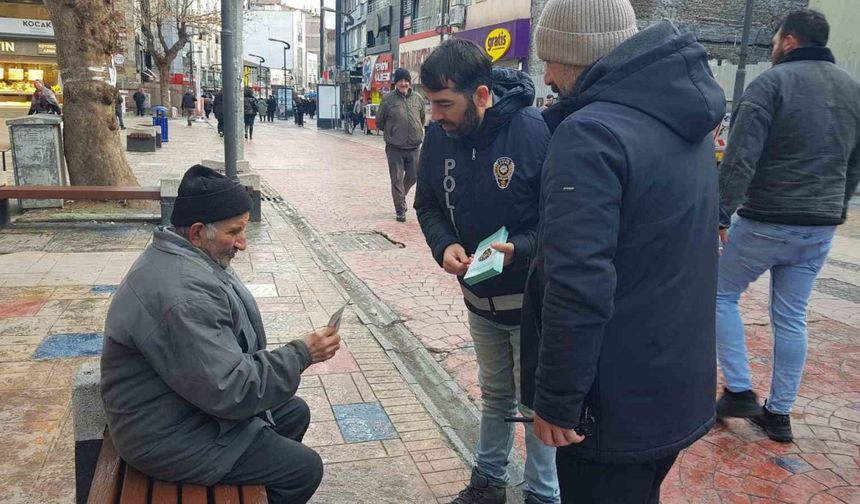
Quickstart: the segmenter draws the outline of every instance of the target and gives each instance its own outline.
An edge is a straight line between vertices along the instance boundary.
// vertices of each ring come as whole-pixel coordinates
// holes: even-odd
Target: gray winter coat
[[[269,411],[293,397],[299,384],[301,372],[311,363],[306,345],[298,340],[271,351],[266,351],[266,338],[256,301],[230,268],[222,268],[183,238],[165,229],[156,230],[153,241],[137,260],[116,294],[107,316],[101,368],[101,390],[110,431],[120,455],[139,470],[159,479],[211,485],[220,481],[271,418]]]
[[[721,227],[729,227],[732,213],[737,209],[740,216],[759,221],[796,225],[839,225],[846,219],[848,202],[860,179],[860,85],[834,63],[833,56],[827,48],[803,47],[790,52],[781,61],[750,84],[734,116],[724,161],[720,169]]]
[[[420,147],[424,137],[425,107],[423,98],[411,89],[405,97],[395,89],[384,97],[377,112],[376,121],[378,128],[384,131],[384,139],[387,145],[402,149],[414,149]]]

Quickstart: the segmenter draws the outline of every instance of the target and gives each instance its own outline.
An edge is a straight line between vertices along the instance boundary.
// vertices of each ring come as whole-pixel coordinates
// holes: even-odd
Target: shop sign
[[[15,35],[45,37],[53,37],[55,32],[51,20],[35,19],[30,19],[10,18],[0,17],[0,33],[7,35]]]
[[[0,52],[5,53],[14,53],[16,49],[15,46],[15,42],[11,41],[0,41]]]
[[[487,53],[491,58],[492,62],[495,62],[502,58],[507,52],[511,45],[512,39],[511,33],[506,28],[496,28],[489,32],[484,42],[484,46]]]
[[[37,53],[40,55],[44,55],[55,56],[57,53],[56,48],[56,44],[52,43],[38,43],[37,48]]]
[[[474,29],[456,32],[454,36],[472,41],[484,49],[494,62],[504,59],[523,59],[528,58],[528,49],[530,37],[530,19],[525,18]]]
[[[370,89],[386,92],[390,90],[393,59],[392,54],[389,53],[385,54],[377,55],[375,62],[372,66],[372,76],[370,84]]]

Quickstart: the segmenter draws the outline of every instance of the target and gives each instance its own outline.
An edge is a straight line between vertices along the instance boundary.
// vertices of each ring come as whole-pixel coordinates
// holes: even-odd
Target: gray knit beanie
[[[545,6],[538,22],[535,34],[535,40],[538,57],[545,61],[575,66],[587,66],[611,52],[623,42],[638,32],[635,15],[629,0],[550,0]]]

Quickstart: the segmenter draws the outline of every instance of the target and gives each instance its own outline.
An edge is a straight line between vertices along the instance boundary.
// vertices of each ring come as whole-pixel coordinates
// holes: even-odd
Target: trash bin
[[[156,106],[152,108],[153,113],[152,122],[153,126],[159,126],[161,131],[161,142],[168,142],[168,125],[167,108],[163,106]]]

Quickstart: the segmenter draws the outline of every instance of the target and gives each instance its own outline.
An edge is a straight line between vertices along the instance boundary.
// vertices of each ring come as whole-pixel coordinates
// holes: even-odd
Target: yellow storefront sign
[[[485,49],[493,62],[495,62],[502,58],[507,53],[512,43],[512,37],[510,32],[504,28],[497,28],[491,31],[490,31],[485,40]]]

